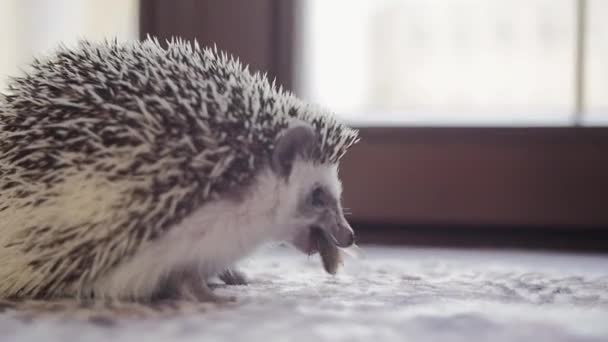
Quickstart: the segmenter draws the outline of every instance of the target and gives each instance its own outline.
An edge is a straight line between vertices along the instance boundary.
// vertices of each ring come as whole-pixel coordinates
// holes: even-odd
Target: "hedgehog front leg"
[[[228,269],[223,272],[219,274],[219,279],[225,283],[227,285],[248,285],[247,277],[246,277],[244,273],[243,273],[237,269],[233,268],[229,269]]]
[[[180,288],[180,299],[197,301],[204,302],[226,303],[233,302],[237,299],[234,297],[225,297],[216,295],[209,287],[206,280],[198,279],[196,277],[184,282]]]
[[[207,280],[199,270],[193,267],[193,268],[174,273],[169,276],[164,285],[160,290],[157,297],[160,299],[172,299],[205,302],[225,303],[237,300],[233,297],[224,297],[216,295],[208,285]]]

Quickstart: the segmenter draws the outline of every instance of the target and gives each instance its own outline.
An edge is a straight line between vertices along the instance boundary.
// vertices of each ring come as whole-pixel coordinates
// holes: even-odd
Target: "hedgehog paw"
[[[189,300],[203,302],[211,302],[221,304],[228,303],[236,301],[236,298],[232,296],[228,297],[219,296],[215,294],[205,281],[197,280],[192,278],[192,281],[184,282],[180,290],[180,297],[185,300]]]
[[[245,274],[240,271],[236,269],[228,269],[223,272],[219,274],[219,278],[227,285],[248,285],[247,276],[246,278]]]

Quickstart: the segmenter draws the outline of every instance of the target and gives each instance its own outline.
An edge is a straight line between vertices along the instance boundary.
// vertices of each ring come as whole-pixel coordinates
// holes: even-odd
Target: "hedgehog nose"
[[[342,244],[341,242],[338,246],[338,247],[345,248],[349,247],[353,245],[355,240],[354,232],[348,232],[346,239],[345,237]]]
[[[351,227],[347,224],[338,224],[338,231],[335,236],[336,245],[341,248],[345,248],[349,247],[353,245],[355,241],[355,236],[353,231]]]

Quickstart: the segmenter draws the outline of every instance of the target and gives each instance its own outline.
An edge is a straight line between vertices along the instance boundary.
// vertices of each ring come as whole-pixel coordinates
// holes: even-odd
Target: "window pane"
[[[587,55],[586,59],[587,63],[585,88],[586,94],[587,112],[585,116],[585,121],[589,124],[595,124],[608,125],[608,19],[608,1],[602,0],[588,0],[587,49]]]
[[[369,124],[371,120],[382,123],[390,122],[418,124],[570,124],[574,111],[575,0],[518,0],[510,1],[468,0],[345,0],[335,1],[313,0],[303,9],[302,25],[303,31],[299,83],[299,93],[309,100],[325,105],[349,119]]]
[[[106,38],[111,39],[115,37],[120,40],[138,38],[138,0],[55,0],[51,1],[41,0],[0,0],[0,43],[2,47],[2,58],[0,58],[0,91],[4,88],[8,76],[18,75],[21,68],[26,67],[31,61],[34,56],[39,56],[55,49],[60,42],[71,46],[80,38],[85,38],[99,40]]]

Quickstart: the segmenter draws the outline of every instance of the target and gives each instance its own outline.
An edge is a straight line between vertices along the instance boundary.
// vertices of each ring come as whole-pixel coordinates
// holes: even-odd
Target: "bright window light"
[[[309,0],[303,5],[299,25],[301,32],[297,68],[297,92],[306,99],[330,108],[346,119],[361,124],[458,125],[571,125],[575,110],[576,82],[577,0],[515,0],[511,1],[487,0]],[[608,115],[608,11],[607,1],[588,1],[588,46],[586,64],[586,110],[599,112],[596,116]]]

